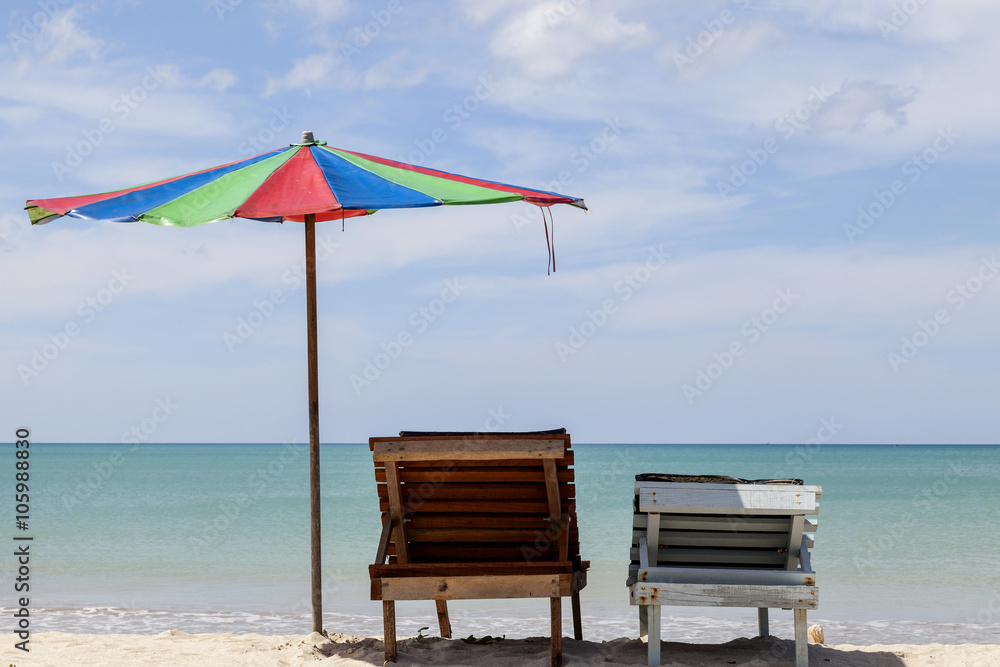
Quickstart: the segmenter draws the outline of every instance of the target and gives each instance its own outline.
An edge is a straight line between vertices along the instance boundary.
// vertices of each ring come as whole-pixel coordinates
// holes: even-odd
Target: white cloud
[[[848,81],[843,83],[839,90],[820,107],[810,125],[815,131],[888,132],[904,128],[908,123],[906,108],[917,98],[916,90],[874,81],[852,82]]]
[[[15,63],[0,63],[0,102],[3,106],[2,116],[19,120],[19,132],[8,139],[8,148],[23,144],[47,151],[50,159],[60,161],[82,141],[87,155],[102,153],[142,135],[146,139],[168,136],[188,139],[209,136],[226,136],[234,131],[232,119],[223,108],[234,101],[204,91],[203,79],[192,79],[183,75],[177,64],[137,64],[128,60],[97,65],[32,63],[24,68],[22,59]],[[224,83],[226,76],[217,72],[218,80]]]
[[[325,89],[352,90],[360,88],[372,90],[415,86],[423,81],[432,70],[426,66],[412,66],[414,59],[406,52],[399,52],[379,61],[363,72],[349,64],[339,53],[329,49],[294,61],[290,70],[279,78],[269,77],[263,96],[269,97],[281,91],[303,90],[310,94],[314,89]]]
[[[456,0],[456,5],[460,13],[470,20],[475,26],[479,26],[499,16],[510,12],[517,8],[531,4],[537,0],[493,0],[487,3],[480,0]]]
[[[760,20],[747,21],[745,13],[733,13],[734,18],[727,24],[716,18],[714,26],[698,25],[694,31],[681,37],[679,41],[668,44],[657,52],[656,59],[659,64],[674,75],[689,78],[705,72],[729,68],[747,61],[754,55],[761,51],[774,48],[782,40],[783,32],[771,22]]]
[[[960,42],[977,33],[992,34],[996,19],[1000,17],[1000,6],[991,0],[951,0],[945,4],[926,0],[910,0],[906,2],[899,0],[787,0],[783,4],[784,9],[797,12],[805,23],[812,27],[848,33],[862,32],[888,41],[911,42]]]
[[[358,84],[357,75],[347,68],[342,58],[337,54],[328,51],[313,54],[301,59],[294,60],[292,68],[283,76],[278,78],[269,77],[263,96],[268,97],[282,91],[301,89],[308,91],[315,87],[331,88],[342,87],[356,88]]]
[[[878,21],[892,12],[892,5],[895,0],[787,0],[784,4],[788,10],[799,12],[805,22],[810,26],[821,27],[827,30],[848,31],[876,31]]]
[[[346,15],[350,8],[350,4],[349,0],[289,0],[292,7],[298,11],[306,13],[322,22],[330,22],[341,18]]]
[[[222,92],[229,88],[237,82],[238,78],[231,70],[223,68],[215,68],[202,77],[198,82],[199,85],[207,87],[217,92]]]
[[[723,39],[716,51],[716,55],[724,62],[737,62],[744,59],[761,50],[774,48],[782,39],[784,35],[783,31],[774,24],[763,20],[753,20],[744,25],[738,25],[732,31],[728,39]]]
[[[277,40],[281,37],[286,27],[285,25],[272,20],[265,20],[262,24],[270,39]]]
[[[429,67],[414,67],[410,64],[415,60],[407,52],[399,52],[380,61],[366,71],[363,80],[363,88],[367,90],[387,88],[409,87],[421,83],[431,71]]]
[[[78,25],[79,17],[79,6],[74,6],[67,10],[55,13],[40,32],[35,42],[37,52],[44,55],[44,60],[50,63],[59,64],[64,63],[74,56],[85,55],[91,60],[96,60],[104,47],[103,43]]]
[[[490,395],[528,403],[547,392],[546,409],[570,415],[595,441],[611,437],[606,428],[578,408],[595,404],[594,387],[620,387],[600,404],[625,418],[627,437],[645,441],[656,437],[648,422],[653,405],[675,412],[674,427],[693,440],[753,439],[723,426],[765,413],[772,420],[769,439],[795,440],[796,420],[779,420],[780,415],[834,411],[854,428],[844,441],[863,441],[884,435],[866,422],[874,413],[894,422],[909,413],[932,408],[940,398],[938,389],[979,346],[989,349],[1000,302],[990,296],[1000,284],[990,284],[960,311],[945,299],[949,288],[975,274],[988,247],[964,247],[933,254],[897,254],[884,247],[863,252],[837,247],[803,251],[783,245],[697,253],[678,251],[628,300],[614,287],[650,257],[642,246],[605,258],[601,265],[580,269],[572,252],[566,253],[559,273],[546,278],[541,261],[537,274],[520,276],[504,270],[503,257],[527,256],[542,239],[509,233],[509,228],[459,224],[467,211],[440,209],[422,214],[410,212],[360,222],[345,235],[321,227],[320,234],[341,244],[333,260],[321,263],[321,294],[338,319],[323,318],[324,362],[331,365],[323,375],[329,392],[347,392],[339,402],[344,434],[365,428],[378,404],[406,405],[405,396],[414,386],[439,387],[450,410],[472,399],[456,391],[465,372],[491,376]],[[187,317],[202,334],[182,348],[222,352],[221,336],[275,288],[286,290],[288,300],[235,356],[214,362],[244,367],[225,382],[246,406],[264,403],[235,378],[272,380],[271,350],[301,358],[301,295],[280,282],[280,275],[301,260],[301,230],[297,227],[237,225],[212,229],[170,230],[132,225],[84,230],[35,230],[37,248],[2,271],[13,276],[48,253],[48,263],[61,265],[64,275],[41,275],[11,301],[11,320],[47,315],[53,324],[12,333],[6,340],[10,367],[20,363],[69,317],[77,321],[76,304],[106,284],[111,270],[126,267],[136,277],[129,291],[107,308],[137,333],[130,343],[115,343],[103,326],[93,325],[41,380],[54,391],[65,368],[94,356],[103,364],[157,334],[141,316],[152,303]],[[358,398],[345,380],[407,324],[407,316],[440,292],[440,280],[421,281],[402,271],[418,257],[449,268],[435,275],[459,278],[464,294],[373,388]],[[694,406],[686,404],[680,389],[736,340],[747,350]],[[911,361],[894,374],[885,356],[944,307],[952,319]],[[553,346],[611,298],[618,308],[585,346],[562,365]],[[379,293],[364,279],[384,274],[407,298],[374,311],[363,300]],[[777,289],[794,296],[792,308],[755,329],[760,337],[750,340],[742,327],[774,304]],[[218,371],[194,363],[174,398],[188,402]],[[952,394],[961,400],[974,399],[988,367]],[[943,436],[943,431],[925,435],[903,429],[895,437],[906,442]],[[218,314],[197,304],[218,298]],[[184,252],[184,246],[203,246],[204,252]]]
[[[647,40],[650,35],[647,26],[642,22],[623,23],[614,12],[598,14],[590,6],[551,1],[536,4],[522,11],[497,30],[490,43],[491,52],[498,58],[514,60],[523,76],[538,80],[550,79],[567,73],[580,58],[609,49],[628,49]]]

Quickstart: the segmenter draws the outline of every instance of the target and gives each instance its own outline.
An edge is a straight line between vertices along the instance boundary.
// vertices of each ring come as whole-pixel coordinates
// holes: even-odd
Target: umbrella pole
[[[307,320],[308,340],[308,392],[309,414],[309,454],[311,541],[312,632],[322,632],[322,583],[321,560],[320,499],[320,449],[319,424],[318,366],[315,231],[315,214],[305,214]]]

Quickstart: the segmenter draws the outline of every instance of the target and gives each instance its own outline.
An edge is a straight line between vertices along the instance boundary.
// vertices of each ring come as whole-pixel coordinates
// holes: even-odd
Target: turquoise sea
[[[34,631],[157,633],[171,628],[192,632],[257,632],[267,634],[307,634],[310,628],[307,445],[209,444],[190,445],[32,444],[31,523],[32,546],[31,597]],[[820,589],[820,606],[809,622],[823,623],[829,643],[1000,643],[1000,446],[784,446],[575,444],[581,552],[592,564],[588,586],[582,593],[585,638],[598,640],[637,635],[637,610],[629,606],[626,586],[633,478],[641,472],[710,473],[752,478],[797,477],[823,488],[813,560]],[[367,567],[375,555],[380,524],[371,457],[366,444],[331,444],[322,446],[324,621],[329,631],[381,635],[381,603],[370,601]],[[547,634],[548,603],[544,601],[453,602],[453,623],[457,633],[527,636]],[[721,641],[755,634],[754,610],[664,607],[664,640]],[[433,604],[416,602],[396,606],[400,634],[415,634],[420,626],[436,627]],[[791,636],[791,612],[773,611],[772,633]],[[4,549],[2,579],[9,583],[15,575],[13,549]],[[2,539],[12,545],[14,507],[11,501]],[[5,582],[0,603],[5,612],[14,605],[12,586]],[[13,445],[0,448],[13,471]]]

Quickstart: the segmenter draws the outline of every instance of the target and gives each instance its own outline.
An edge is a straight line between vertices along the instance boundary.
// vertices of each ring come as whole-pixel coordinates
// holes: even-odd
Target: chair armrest
[[[379,541],[375,564],[380,565],[385,564],[388,554],[387,554],[393,523],[392,518],[384,511],[382,515],[383,526]]]
[[[800,550],[800,562],[803,573],[813,573],[811,565],[811,560],[808,546],[807,545],[807,540],[804,536]]]
[[[575,518],[572,513],[567,513],[561,517],[560,522],[559,547],[559,557],[560,561],[567,561],[569,557],[569,545],[570,529]]]

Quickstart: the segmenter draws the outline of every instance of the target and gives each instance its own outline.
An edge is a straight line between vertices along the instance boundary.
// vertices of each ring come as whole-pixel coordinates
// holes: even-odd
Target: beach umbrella
[[[118,222],[147,222],[155,225],[188,227],[234,218],[273,222],[293,221],[305,223],[311,536],[313,631],[322,631],[319,456],[319,419],[315,253],[315,223],[372,214],[381,209],[481,204],[524,201],[541,207],[544,222],[546,208],[561,202],[587,210],[582,199],[550,192],[473,178],[331,147],[303,131],[301,142],[216,167],[129,188],[92,195],[28,200],[26,205],[32,224],[44,224],[61,217]],[[545,226],[550,268],[555,269],[554,253],[549,237],[550,210]]]

